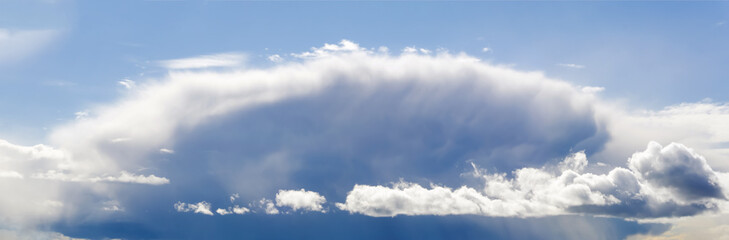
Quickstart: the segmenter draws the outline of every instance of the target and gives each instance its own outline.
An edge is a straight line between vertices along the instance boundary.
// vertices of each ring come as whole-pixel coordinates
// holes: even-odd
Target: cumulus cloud
[[[721,186],[716,173],[706,163],[703,157],[682,145],[673,143],[665,147],[651,141],[645,151],[636,153],[628,161],[630,170],[618,167],[606,174],[578,173],[588,164],[583,152],[569,156],[559,164],[561,172],[552,173],[547,169],[523,168],[515,171],[512,179],[503,174],[482,174],[479,170],[475,174],[484,180],[484,187],[480,190],[465,186],[455,189],[436,185],[426,188],[414,183],[400,182],[391,187],[379,186],[357,185],[348,193],[345,203],[336,203],[339,209],[371,216],[422,215],[452,215],[473,214],[491,216],[538,216],[583,213],[641,218],[650,218],[693,215],[707,210],[716,209],[717,200],[725,200],[724,192],[727,186]]]
[[[158,61],[159,65],[165,68],[174,70],[195,69],[222,67],[235,67],[243,65],[246,59],[245,54],[235,53],[221,53],[219,54],[202,55],[196,57],[176,59]]]
[[[311,191],[306,191],[304,188],[299,190],[281,190],[277,193],[275,198],[276,202],[276,206],[283,207],[289,207],[296,211],[300,209],[306,211],[314,211],[325,212],[322,206],[326,201],[325,197],[321,196],[319,193]]]
[[[258,205],[263,209],[266,214],[271,215],[275,215],[280,213],[279,211],[275,206],[275,205],[272,200],[271,200],[264,198],[260,200],[259,199]]]
[[[679,142],[694,149],[706,158],[707,163],[713,167],[725,171],[729,170],[729,162],[722,160],[729,158],[729,125],[725,124],[729,119],[729,105],[722,103],[718,103],[707,100],[695,103],[683,103],[666,107],[659,110],[632,110],[622,105],[610,106],[601,111],[606,123],[607,131],[611,133],[611,139],[605,143],[604,149],[594,155],[593,159],[608,163],[614,163],[631,156],[636,146],[644,144],[649,141],[668,142]]]
[[[268,60],[275,63],[279,63],[284,61],[284,60],[280,55],[276,54],[272,55],[271,55],[267,57]]]
[[[367,50],[361,47],[357,44],[351,41],[347,40],[342,40],[337,44],[326,44],[322,47],[312,47],[310,51],[300,53],[296,54],[291,54],[292,56],[305,59],[308,58],[318,58],[331,56],[334,54],[344,53],[359,52],[366,52]]]
[[[632,156],[629,161],[629,166],[631,170],[654,187],[661,188],[667,188],[673,192],[672,196],[675,196],[685,200],[692,200],[706,198],[715,198],[724,199],[726,198],[718,181],[717,175],[707,163],[703,156],[696,153],[692,150],[680,144],[672,143],[665,147],[655,142],[650,142],[646,151],[637,153]]]
[[[210,210],[211,208],[211,204],[207,202],[204,201],[193,204],[189,203],[178,202],[174,204],[174,208],[179,212],[190,212],[213,216],[215,214]]]
[[[0,209],[6,218],[16,217],[20,213],[37,211],[37,216],[60,216],[59,205],[42,203],[65,201],[68,194],[56,185],[77,182],[133,182],[155,184],[180,181],[178,194],[198,195],[197,188],[184,189],[180,186],[218,184],[208,189],[225,194],[237,191],[246,202],[282,189],[302,186],[316,186],[323,201],[318,205],[282,200],[279,207],[323,210],[324,195],[353,191],[340,208],[348,211],[380,216],[403,214],[483,214],[497,216],[533,216],[579,212],[631,216],[631,210],[659,209],[641,216],[665,216],[684,215],[713,208],[709,203],[719,198],[707,196],[708,191],[689,193],[682,191],[683,186],[656,175],[637,174],[637,170],[617,168],[607,174],[581,173],[591,168],[579,153],[555,168],[539,168],[546,162],[566,156],[573,149],[583,149],[589,153],[608,151],[605,145],[618,131],[634,133],[635,121],[611,119],[613,112],[599,109],[597,96],[568,83],[546,77],[540,72],[523,72],[482,62],[468,55],[443,52],[420,55],[415,47],[398,55],[367,50],[350,41],[343,41],[291,55],[297,58],[270,68],[221,70],[213,68],[239,66],[243,59],[214,55],[159,62],[169,69],[206,69],[202,71],[172,71],[162,78],[139,85],[119,100],[92,110],[94,114],[55,128],[49,138],[49,145],[26,147],[0,143],[0,170],[22,173],[26,179],[7,178],[0,182],[0,191],[17,193],[20,197],[0,198]],[[472,187],[448,188],[461,180],[457,177],[463,163],[470,159],[474,164],[513,174],[481,174],[485,188]],[[393,181],[401,177],[433,180],[444,185],[425,187],[411,183],[401,183],[392,187],[372,186],[377,183]],[[143,194],[95,185],[90,202],[101,196]],[[280,213],[275,203],[265,198],[248,207],[270,214]],[[720,136],[724,121],[719,117],[706,124],[707,136]],[[645,143],[620,135],[625,141],[616,149],[633,149]],[[195,212],[201,204],[178,203],[174,209]],[[686,135],[698,139],[690,123],[700,120],[684,118]],[[413,196],[444,197],[444,201],[422,202]],[[135,175],[131,169],[160,169],[153,174]],[[686,197],[670,202],[659,194],[682,194]],[[37,199],[38,210],[18,199]],[[369,192],[383,192],[380,199],[367,199]],[[224,214],[236,213],[236,207],[219,208]],[[158,155],[174,148],[176,153],[160,159]],[[687,178],[705,172],[694,170],[685,172]],[[31,176],[60,179],[64,181],[42,181]],[[210,204],[198,212],[213,215]],[[600,160],[615,165],[616,160],[603,156]],[[399,202],[415,208],[410,209],[397,208]],[[44,189],[39,194],[22,189]],[[671,121],[666,121],[661,130],[669,129]],[[251,209],[238,207],[238,212],[245,213]],[[695,183],[711,182],[710,176]],[[690,116],[688,110],[675,115]],[[365,205],[370,200],[381,205]]]

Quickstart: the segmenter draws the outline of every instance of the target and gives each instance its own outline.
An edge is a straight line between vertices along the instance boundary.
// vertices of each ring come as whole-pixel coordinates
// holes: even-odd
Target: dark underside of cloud
[[[182,215],[174,216],[163,214],[143,220],[106,222],[75,225],[60,223],[51,228],[72,237],[96,238],[167,239],[621,239],[634,234],[660,234],[670,227],[665,224],[644,224],[613,218],[605,218],[582,216],[559,216],[540,218],[496,218],[477,216],[400,216],[392,218],[374,218],[363,216],[344,214],[317,214],[281,216],[254,215],[244,216],[213,217],[197,215]]]
[[[158,173],[174,180],[171,186],[192,184],[201,185],[207,179],[227,190],[219,196],[235,193],[256,198],[273,193],[279,189],[304,187],[331,196],[344,196],[354,184],[384,184],[402,179],[426,183],[431,182],[453,186],[461,186],[463,179],[459,175],[471,168],[469,161],[499,172],[509,172],[520,167],[530,166],[541,167],[545,161],[559,161],[576,146],[591,152],[599,151],[608,137],[600,128],[590,111],[562,110],[565,117],[557,121],[545,121],[523,105],[522,97],[492,102],[486,101],[477,103],[482,96],[463,87],[457,87],[442,96],[421,92],[416,85],[397,84],[373,93],[364,93],[355,86],[343,86],[333,87],[313,97],[303,97],[237,113],[214,120],[193,130],[184,132],[175,144],[176,154],[158,166]]]

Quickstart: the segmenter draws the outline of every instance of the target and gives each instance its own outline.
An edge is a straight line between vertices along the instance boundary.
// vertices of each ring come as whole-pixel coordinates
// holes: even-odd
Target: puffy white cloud
[[[564,161],[560,162],[559,166],[562,171],[571,170],[579,173],[583,171],[584,169],[588,164],[587,158],[585,152],[584,154],[584,150],[579,152],[575,153],[565,158]]]
[[[236,205],[232,207],[232,212],[236,214],[242,214],[240,215],[250,212],[250,209],[249,209],[245,207],[241,207],[237,205]]]
[[[471,214],[494,216],[537,216],[579,213],[602,214],[628,217],[649,218],[694,215],[703,211],[716,208],[718,201],[726,200],[723,192],[729,186],[721,185],[717,173],[710,168],[702,157],[682,145],[673,143],[664,148],[652,141],[645,151],[634,154],[627,162],[631,169],[615,168],[607,174],[578,173],[588,164],[583,151],[567,157],[559,165],[562,172],[552,173],[547,169],[523,168],[515,171],[511,179],[504,174],[483,174],[476,168],[475,175],[484,179],[484,188],[480,190],[465,186],[456,189],[440,186],[432,186],[428,189],[417,184],[402,182],[395,184],[391,187],[379,186],[357,185],[348,193],[345,203],[335,204],[342,210],[372,216],[420,215],[448,215]]]
[[[651,142],[645,151],[634,154],[629,161],[629,166],[631,170],[654,187],[661,188],[667,188],[674,192],[672,195],[681,199],[690,200],[705,198],[726,198],[719,183],[718,176],[707,163],[703,156],[696,153],[692,150],[680,144],[672,143],[665,147],[655,142]]]
[[[213,216],[215,214],[210,210],[211,208],[211,204],[207,202],[204,201],[193,204],[189,203],[178,202],[174,204],[174,208],[179,212],[190,212]]]
[[[231,212],[225,209],[218,208],[216,211],[216,213],[218,213],[220,215],[226,215],[231,214]]]
[[[190,69],[196,69],[220,67],[235,67],[243,65],[247,57],[243,54],[237,53],[221,53],[217,54],[203,55],[189,58],[175,59],[159,61],[158,64],[163,67],[169,69],[177,70]]]
[[[630,157],[636,147],[650,141],[681,143],[694,149],[706,158],[707,163],[716,169],[729,172],[729,162],[722,159],[729,159],[729,125],[725,124],[729,119],[729,105],[722,103],[717,103],[709,101],[703,101],[696,103],[683,103],[666,107],[660,110],[631,110],[627,107],[620,105],[603,105],[597,110],[605,121],[607,129],[611,136],[610,140],[606,142],[603,149],[591,158],[603,162],[616,164],[623,159]]]
[[[279,214],[280,212],[275,206],[275,205],[272,200],[271,200],[264,198],[260,200],[259,201],[259,206],[263,209],[266,214],[273,215]]]
[[[311,191],[307,191],[303,188],[299,190],[281,190],[277,193],[275,198],[276,202],[276,206],[283,207],[289,207],[296,211],[300,209],[306,211],[314,211],[325,212],[322,206],[322,204],[326,203],[326,199],[318,193]]]
[[[326,44],[322,47],[317,48],[312,46],[311,51],[295,54],[291,54],[292,56],[305,59],[310,58],[316,58],[327,57],[331,56],[335,54],[345,53],[360,52],[366,52],[367,50],[361,47],[357,44],[351,41],[347,40],[342,40],[337,44]]]
[[[268,60],[275,63],[279,63],[284,61],[284,60],[280,55],[276,54],[272,55],[271,55],[267,57]]]

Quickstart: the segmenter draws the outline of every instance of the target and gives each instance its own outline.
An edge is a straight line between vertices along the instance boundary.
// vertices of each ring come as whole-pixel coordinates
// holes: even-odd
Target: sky
[[[729,3],[722,1],[129,1],[6,0],[0,6],[0,239],[324,239],[720,239],[729,235],[729,67]]]

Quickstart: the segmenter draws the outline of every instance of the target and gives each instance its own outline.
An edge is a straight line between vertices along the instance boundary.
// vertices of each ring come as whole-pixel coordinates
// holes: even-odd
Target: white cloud
[[[604,88],[605,87],[584,86],[586,87],[582,87],[581,90],[583,93],[592,94],[600,93],[601,92],[605,90]]]
[[[211,215],[214,215],[212,211],[210,210],[211,206],[208,202],[203,201],[194,204],[179,202],[178,202],[174,204],[174,208],[179,212],[190,212],[213,216]]]
[[[158,61],[159,65],[165,68],[174,70],[193,69],[211,68],[220,67],[235,67],[242,66],[246,59],[245,55],[237,53],[221,53],[219,54],[203,55],[195,57],[168,60]]]
[[[721,185],[717,174],[727,174],[714,172],[699,155],[682,145],[673,143],[664,148],[652,141],[645,151],[637,153],[627,162],[631,169],[615,168],[607,174],[577,173],[588,163],[583,152],[569,156],[559,165],[563,171],[554,174],[545,169],[523,168],[515,171],[513,179],[506,178],[506,174],[484,174],[479,176],[484,180],[484,188],[480,190],[465,186],[455,189],[433,185],[429,189],[416,184],[404,182],[396,183],[392,187],[357,185],[348,193],[345,203],[336,203],[339,209],[370,216],[423,215],[451,215],[472,214],[492,216],[537,216],[579,213],[645,218],[667,217],[693,215],[715,208],[716,203],[726,201],[727,181]],[[482,172],[477,169],[476,174]]]
[[[561,63],[556,65],[569,68],[580,69],[585,68],[585,66],[583,65],[568,63]]]
[[[608,131],[611,135],[611,140],[606,143],[602,151],[594,155],[593,159],[608,163],[616,163],[615,160],[630,157],[636,145],[640,145],[650,141],[667,142],[679,142],[694,149],[705,157],[708,164],[717,169],[729,172],[729,162],[721,160],[729,158],[729,125],[725,124],[729,119],[729,105],[725,104],[708,102],[700,102],[698,103],[684,103],[666,107],[660,110],[639,110],[629,111],[623,106],[600,106],[598,114],[603,115],[607,125]]]
[[[133,81],[129,79],[124,79],[118,82],[118,83],[127,89],[131,89],[135,87],[136,85],[137,84]]]
[[[250,210],[250,209],[243,207],[241,207],[237,205],[235,205],[232,209],[233,213],[238,214],[245,214],[251,211]]]
[[[153,175],[143,176],[145,175],[137,175],[124,171],[123,171],[117,176],[92,177],[81,175],[72,175],[54,170],[50,170],[43,173],[37,173],[32,175],[32,178],[49,180],[53,180],[73,182],[108,182],[131,183],[155,185],[169,184],[169,180],[166,178]]]
[[[275,215],[280,213],[280,211],[276,208],[274,203],[270,200],[265,198],[263,198],[258,203],[261,208],[263,208],[264,212],[269,215]]]
[[[225,209],[218,208],[216,211],[216,213],[218,213],[220,215],[226,215],[231,214],[231,212]]]
[[[123,209],[118,201],[113,201],[113,200],[111,201],[107,201],[103,202],[102,206],[102,210],[104,211],[113,212],[121,212],[125,210]]]
[[[81,111],[74,113],[75,117],[75,119],[84,119],[88,117],[89,115],[88,111]]]
[[[314,47],[310,51],[297,54],[290,54],[293,56],[299,58],[306,59],[327,57],[338,54],[342,53],[346,53],[367,52],[367,50],[361,47],[356,43],[345,39],[340,41],[339,44],[326,44],[322,47],[318,48]]]
[[[402,50],[403,54],[413,54],[417,53],[417,49],[414,47],[406,47]]]
[[[275,63],[279,63],[284,61],[284,60],[280,55],[276,54],[272,55],[271,55],[267,57],[268,60]]]
[[[162,148],[158,151],[161,153],[170,154],[174,154],[174,150],[165,148]]]
[[[494,66],[464,54],[375,54],[350,41],[344,40],[338,44],[328,44],[294,56],[303,58],[300,62],[284,63],[272,68],[225,71],[174,71],[159,81],[141,86],[118,101],[93,109],[93,116],[57,127],[49,137],[50,144],[25,147],[0,143],[0,168],[29,176],[23,185],[0,184],[0,191],[19,195],[0,199],[0,210],[6,218],[52,219],[60,211],[33,207],[20,199],[64,201],[68,193],[57,182],[32,180],[34,174],[66,181],[97,182],[119,181],[160,184],[170,180],[152,175],[134,175],[124,170],[158,166],[161,160],[149,155],[194,137],[185,134],[217,119],[242,113],[253,126],[267,126],[271,117],[255,111],[290,104],[297,110],[286,116],[308,129],[310,123],[317,123],[321,134],[275,136],[283,131],[298,131],[297,125],[276,126],[255,136],[277,147],[260,149],[265,153],[231,163],[216,161],[219,167],[232,173],[215,175],[224,190],[250,197],[253,192],[272,191],[291,181],[296,174],[311,168],[305,157],[321,153],[321,146],[331,146],[331,155],[360,162],[359,155],[367,159],[358,171],[370,171],[363,181],[392,181],[402,173],[441,175],[441,167],[471,158],[479,164],[505,169],[527,166],[538,166],[572,149],[600,149],[609,136],[613,137],[597,159],[613,166],[653,137],[663,142],[680,141],[690,145],[719,164],[727,149],[720,144],[726,141],[726,106],[706,103],[678,106],[647,113],[625,113],[624,108],[608,109],[593,96],[570,84],[546,77],[538,72],[521,72],[502,66]],[[487,214],[509,216],[513,214],[526,216],[574,211],[573,206],[603,207],[638,191],[653,189],[645,180],[635,187],[632,170],[617,168],[608,174],[581,174],[569,169],[557,174],[542,169],[524,168],[517,171],[523,176],[512,180],[498,174],[490,175],[490,189],[504,188],[503,194],[473,187],[452,189],[442,186],[423,187],[407,184],[382,190],[396,196],[408,197],[410,192],[428,196],[441,194],[454,202],[465,204],[443,210],[456,213],[471,211],[473,206],[502,202],[503,207]],[[173,69],[183,69],[238,65],[208,56],[165,62]],[[522,182],[545,187],[546,197],[529,197]],[[625,196],[596,187],[606,181],[620,186]],[[271,200],[260,201],[262,210],[271,214],[280,212]],[[414,199],[417,212],[428,212],[434,203],[421,203]],[[654,197],[643,202],[650,206],[664,200]],[[95,186],[100,194],[113,195],[114,191]],[[615,158],[608,155],[630,150],[625,157]],[[363,192],[380,189],[372,186],[359,185]],[[349,179],[346,170],[331,173]],[[402,211],[383,207],[385,215]],[[569,165],[572,170],[581,166],[581,160]],[[558,182],[559,177],[574,178],[571,182]],[[358,211],[358,205],[345,204],[349,210]],[[360,147],[374,142],[382,144],[371,148]],[[585,212],[609,211],[604,209],[581,209]],[[419,158],[426,156],[449,156],[441,159]],[[331,166],[343,166],[337,161],[331,161]],[[185,169],[164,169],[171,173]],[[43,189],[35,193],[24,189]]]
[[[565,160],[559,163],[560,170],[564,171],[569,170],[574,171],[578,173],[582,172],[584,169],[588,164],[588,162],[585,154],[583,150],[579,152],[575,153],[565,158]]]
[[[482,52],[489,52],[492,50],[490,48],[484,47],[482,50]]]
[[[311,191],[307,191],[303,188],[299,190],[280,190],[276,195],[276,206],[283,207],[289,207],[296,211],[300,209],[306,211],[312,211],[325,212],[322,206],[326,201],[325,197],[321,196],[316,192]]]

